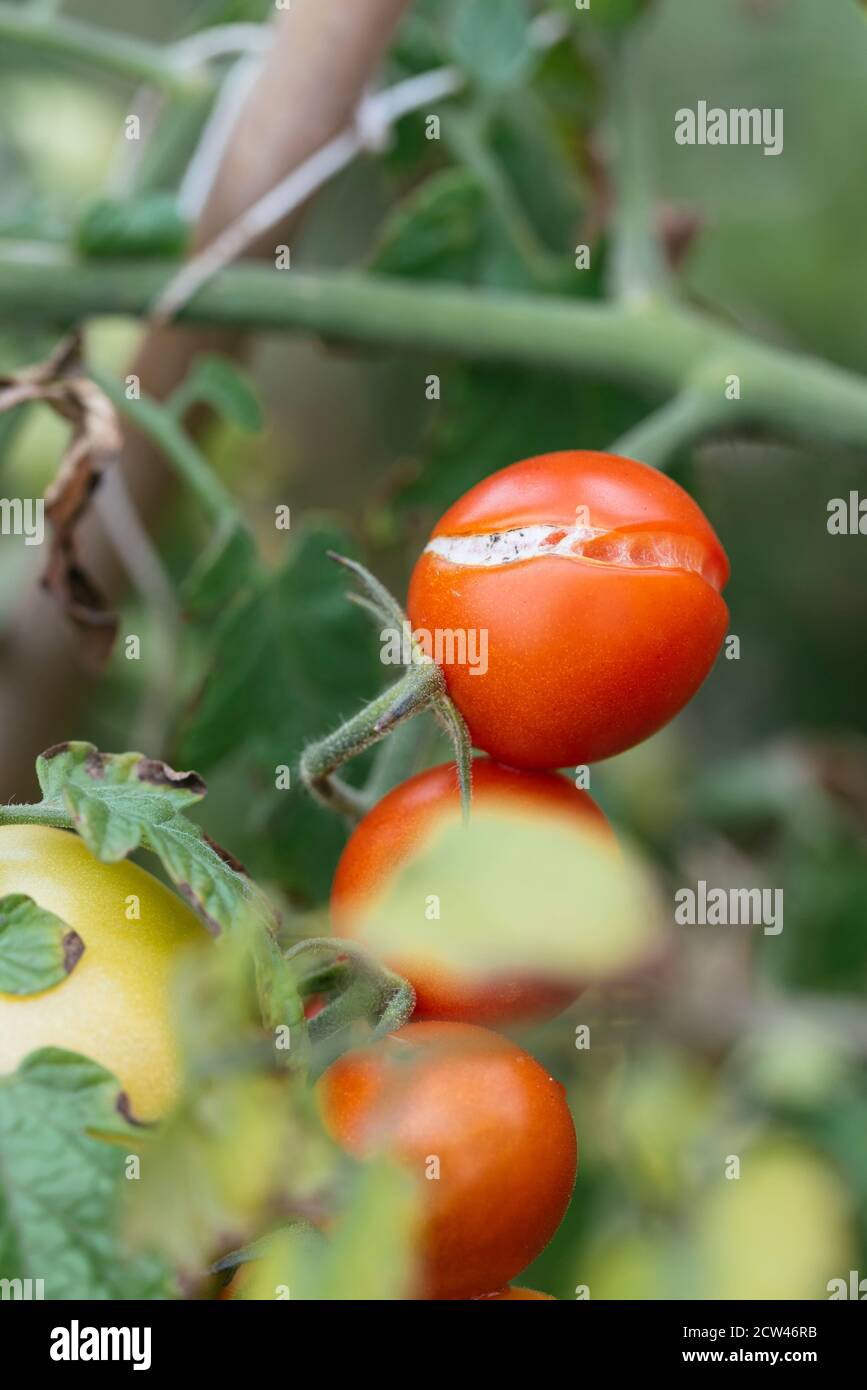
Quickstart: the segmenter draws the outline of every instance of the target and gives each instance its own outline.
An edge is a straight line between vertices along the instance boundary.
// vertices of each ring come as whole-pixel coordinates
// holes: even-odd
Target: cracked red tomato
[[[520,768],[548,768],[587,764],[625,751],[659,729],[683,708],[709,673],[726,632],[728,611],[721,594],[730,572],[725,552],[702,511],[683,489],[658,471],[636,461],[594,452],[563,452],[525,460],[488,477],[458,501],[441,517],[409,583],[408,614],[414,630],[429,634],[451,696],[467,722],[474,744],[500,761]]]
[[[378,902],[384,898],[400,869],[447,821],[460,822],[461,808],[454,764],[447,764],[424,772],[395,788],[362,819],[346,845],[335,874],[331,903],[334,932],[366,945],[366,925],[374,920]],[[434,952],[414,952],[388,960],[390,967],[411,982],[416,992],[415,1018],[498,1024],[550,1016],[567,1007],[577,996],[579,984],[498,974],[488,978],[466,977],[439,960]],[[479,757],[473,764],[473,814],[467,833],[490,811],[527,809],[536,818],[551,818],[562,826],[574,826],[577,835],[596,832],[609,850],[617,846],[606,817],[587,794],[557,774],[520,772]]]
[[[568,1206],[576,1175],[577,1143],[563,1087],[533,1058],[509,1040],[487,1030],[461,1024],[413,1023],[373,1046],[344,1056],[330,1067],[318,1085],[325,1124],[335,1139],[357,1158],[385,1152],[417,1176],[422,1210],[418,1249],[420,1270],[418,1296],[429,1299],[460,1299],[498,1292],[537,1256],[552,1237]]]

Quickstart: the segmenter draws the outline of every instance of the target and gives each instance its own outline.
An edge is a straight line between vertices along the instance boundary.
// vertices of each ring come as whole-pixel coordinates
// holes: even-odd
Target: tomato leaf
[[[83,954],[85,945],[80,935],[50,911],[41,908],[30,898],[22,894],[14,894],[0,898],[0,992],[23,996],[49,989],[67,978]]]
[[[210,1264],[231,1233],[233,1241],[251,1240],[269,1227],[275,1211],[290,1212],[327,1176],[329,1151],[313,1119],[315,1102],[303,1076],[308,1054],[303,1006],[290,968],[266,933],[240,929],[212,950],[194,953],[178,963],[175,979],[175,1025],[185,1084],[177,1104],[150,1137],[140,1182],[130,1184],[122,1219],[125,1232],[136,1248],[156,1250],[173,1263],[192,1271]]]
[[[392,275],[457,280],[471,280],[484,247],[486,199],[475,177],[466,171],[449,169],[433,175],[393,210],[382,229],[371,267],[375,272]]]
[[[327,1242],[304,1226],[281,1230],[259,1244],[254,1258],[240,1276],[238,1298],[253,1300],[284,1299],[312,1301],[402,1300],[409,1296],[412,1284],[414,1235],[416,1227],[418,1190],[410,1174],[389,1160],[375,1159],[355,1168],[345,1189],[345,1206],[331,1239]]]
[[[345,600],[346,578],[326,556],[329,550],[347,553],[347,535],[324,524],[294,533],[285,562],[275,572],[258,574],[245,593],[208,625],[213,654],[201,693],[191,709],[181,743],[183,759],[206,770],[231,760],[234,794],[249,807],[253,832],[242,848],[255,874],[277,880],[308,898],[323,895],[346,834],[336,818],[314,804],[301,785],[296,765],[305,744],[357,706],[360,695],[373,694],[383,678],[375,640],[365,619]],[[248,781],[238,786],[239,767],[248,769]],[[289,771],[277,783],[275,775],[281,767]]]
[[[199,556],[183,584],[182,595],[188,615],[195,617],[204,617],[235,599],[255,577],[257,571],[256,558],[256,546],[253,536],[241,522],[231,519],[229,523],[217,531],[206,548]]]
[[[422,505],[441,511],[483,478],[519,458],[562,449],[565,441],[581,439],[583,448],[599,448],[638,419],[643,408],[639,399],[620,386],[594,384],[592,389],[561,374],[478,364],[458,364],[443,373],[441,402],[432,423],[428,449],[421,474],[399,494],[398,505],[412,507]]]
[[[101,199],[94,203],[85,211],[76,232],[77,249],[83,257],[97,259],[130,259],[180,257],[186,246],[189,230],[172,194],[154,193],[128,201]]]
[[[184,1089],[177,1105],[150,1140],[140,1182],[132,1185],[123,1219],[127,1235],[137,1248],[156,1249],[175,1264],[192,1270],[209,1263],[230,1232],[235,1240],[255,1239],[276,1210],[288,1211],[320,1182],[329,1158],[321,1134],[312,1124],[314,1100],[302,1077],[306,1055],[306,1029],[300,997],[293,988],[288,967],[281,972],[277,950],[262,932],[250,942],[241,931],[215,948],[181,961],[176,982],[177,1035],[184,1062]],[[260,1013],[264,974],[271,977],[264,983],[265,1017]],[[251,971],[250,944],[257,958]]]
[[[164,1266],[152,1257],[130,1259],[117,1243],[114,1217],[128,1154],[139,1147],[143,1131],[128,1120],[118,1082],[105,1069],[77,1054],[48,1047],[28,1056],[13,1075],[0,1079],[0,1270],[5,1278],[43,1280],[45,1299],[138,1299],[169,1296],[171,1291]]]
[[[176,772],[166,764],[136,753],[104,754],[86,742],[71,742],[51,748],[37,760],[37,773],[44,797],[43,807],[64,809],[92,852],[105,862],[117,862],[141,846],[158,854],[171,880],[215,934],[234,925],[251,911],[265,918],[270,913],[267,904],[239,864],[211,842],[183,812],[204,797],[207,787],[195,772]]]
[[[451,33],[451,46],[456,59],[466,72],[488,88],[503,88],[514,85],[526,76],[534,56],[530,40],[528,14],[524,0],[460,0],[453,17]]]
[[[259,1075],[239,1076],[228,1072],[200,1084],[162,1125],[149,1148],[140,1182],[131,1186],[123,1223],[127,1237],[136,1249],[157,1250],[174,1264],[196,1269],[209,1261],[227,1231],[251,1238],[275,1205],[285,1208],[307,1164],[321,1172],[322,1164],[315,1142],[312,1149],[293,1109],[290,1081],[285,1077]]]
[[[185,407],[194,402],[206,403],[227,420],[248,432],[256,432],[263,428],[263,413],[255,390],[249,378],[224,357],[209,354],[198,358],[176,395],[169,403],[173,408],[179,398]]]

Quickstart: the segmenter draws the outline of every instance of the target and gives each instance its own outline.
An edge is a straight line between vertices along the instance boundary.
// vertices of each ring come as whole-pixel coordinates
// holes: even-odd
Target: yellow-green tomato
[[[179,1090],[179,1070],[170,1004],[170,974],[179,950],[209,940],[193,911],[152,876],[128,861],[108,865],[96,859],[77,835],[52,828],[33,826],[0,826],[0,897],[23,893],[75,930],[84,942],[84,952],[69,976],[53,988],[26,997],[0,993],[0,1072],[11,1072],[28,1053],[50,1045],[86,1055],[114,1073],[127,1093],[136,1119],[153,1120],[164,1114]]]

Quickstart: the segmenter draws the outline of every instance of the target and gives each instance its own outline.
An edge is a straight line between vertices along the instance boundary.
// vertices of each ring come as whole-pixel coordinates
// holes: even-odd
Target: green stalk
[[[516,363],[627,382],[664,398],[688,390],[718,406],[731,431],[758,424],[784,434],[861,446],[867,445],[867,383],[859,376],[819,360],[760,343],[692,309],[655,299],[639,304],[605,303],[417,284],[354,272],[314,274],[244,264],[225,271],[200,291],[178,316],[183,322],[249,329],[298,330],[362,343]],[[96,314],[145,314],[177,266],[134,263],[72,265],[66,262],[32,264],[0,257],[0,317],[19,323],[69,324]],[[742,381],[742,399],[725,401],[725,381],[732,374]]]
[[[441,670],[433,663],[409,666],[401,679],[330,735],[305,749],[300,762],[301,775],[308,789],[321,803],[353,820],[359,819],[369,808],[367,796],[335,776],[336,769],[378,742],[407,719],[425,709],[432,708],[435,702],[443,697],[445,688]]]
[[[180,95],[194,95],[208,90],[213,84],[204,71],[186,70],[173,66],[169,54],[160,46],[122,34],[113,33],[96,26],[62,16],[41,14],[29,7],[0,4],[0,43],[10,58],[16,48],[31,52],[38,58],[52,57],[144,83]]]
[[[65,829],[71,829],[73,825],[72,818],[69,813],[63,810],[38,804],[11,804],[0,805],[0,825],[34,825]]]
[[[726,424],[729,402],[695,390],[686,390],[675,396],[657,411],[653,412],[611,445],[611,453],[634,459],[662,468],[678,450],[717,427]]]

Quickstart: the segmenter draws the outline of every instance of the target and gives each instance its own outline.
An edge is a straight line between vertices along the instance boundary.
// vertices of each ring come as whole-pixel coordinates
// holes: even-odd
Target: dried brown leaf
[[[108,661],[117,632],[117,620],[81,562],[76,534],[106,468],[118,458],[122,435],[114,408],[101,389],[84,374],[81,337],[76,332],[61,342],[45,361],[0,378],[0,412],[30,401],[43,401],[73,427],[57,476],[45,493],[45,510],[52,527],[52,543],[42,582],[80,633],[82,654],[87,663],[100,669]]]

